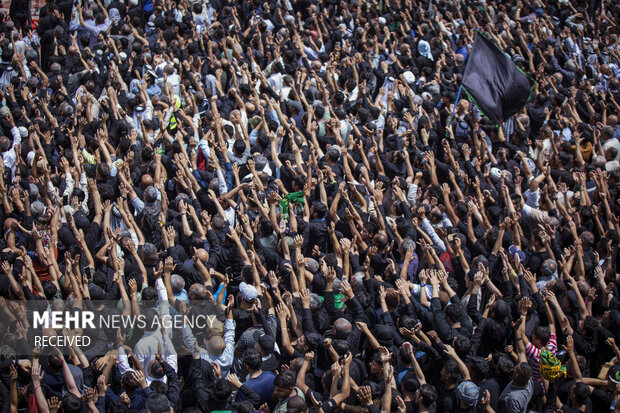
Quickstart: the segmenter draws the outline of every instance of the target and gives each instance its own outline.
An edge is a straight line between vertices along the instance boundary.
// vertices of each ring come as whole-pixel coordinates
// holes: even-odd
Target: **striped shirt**
[[[530,342],[525,348],[528,361],[531,366],[533,370],[532,374],[532,378],[542,383],[542,379],[540,371],[540,359],[541,349],[537,348]],[[557,339],[555,333],[552,333],[546,347],[546,349],[550,351],[554,355],[556,355],[557,349]]]

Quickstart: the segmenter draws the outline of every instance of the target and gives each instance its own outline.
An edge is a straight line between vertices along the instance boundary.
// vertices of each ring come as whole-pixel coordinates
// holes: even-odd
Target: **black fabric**
[[[497,124],[515,114],[527,103],[530,92],[531,80],[519,70],[509,57],[504,54],[493,42],[482,35],[477,34],[467,64],[463,78],[462,86],[487,117]]]

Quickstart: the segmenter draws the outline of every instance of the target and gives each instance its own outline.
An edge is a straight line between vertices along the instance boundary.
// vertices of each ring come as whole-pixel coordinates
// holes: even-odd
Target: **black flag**
[[[477,33],[472,50],[469,56],[462,82],[462,87],[483,113],[496,124],[500,124],[504,120],[521,110],[528,100],[530,95],[530,88],[533,83],[513,62],[510,58],[491,41],[484,36]]]

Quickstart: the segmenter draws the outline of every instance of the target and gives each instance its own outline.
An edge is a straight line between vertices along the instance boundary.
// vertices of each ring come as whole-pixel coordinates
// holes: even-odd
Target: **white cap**
[[[403,74],[403,76],[405,80],[408,84],[412,84],[415,83],[415,75],[410,71],[405,71]]]

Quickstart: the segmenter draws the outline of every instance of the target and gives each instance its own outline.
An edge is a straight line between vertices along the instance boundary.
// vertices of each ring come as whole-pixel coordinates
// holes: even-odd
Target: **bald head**
[[[153,179],[151,175],[147,174],[146,174],[141,177],[141,186],[144,188],[153,185]]]
[[[10,140],[5,136],[0,136],[0,150],[1,152],[5,152],[9,150],[10,148]]]
[[[388,241],[387,235],[382,233],[376,234],[373,240],[377,247],[382,248],[383,248],[387,245]]]
[[[352,327],[351,323],[347,320],[343,318],[338,318],[334,323],[333,329],[334,337],[337,338],[342,339],[346,338],[351,331]]]
[[[4,223],[4,229],[7,230],[13,225],[17,223],[17,221],[13,218],[7,218]]]
[[[206,299],[206,288],[201,284],[196,283],[191,286],[188,293],[190,300],[202,300]]]
[[[209,257],[208,253],[205,249],[201,248],[196,251],[197,257],[202,263],[206,263]]]
[[[250,102],[246,102],[248,103],[245,103],[246,112],[250,113],[254,112],[256,108],[254,104]]]
[[[221,336],[214,336],[209,339],[208,344],[208,348],[207,349],[209,353],[215,356],[218,356],[223,353],[224,350],[226,346],[225,342]]]

